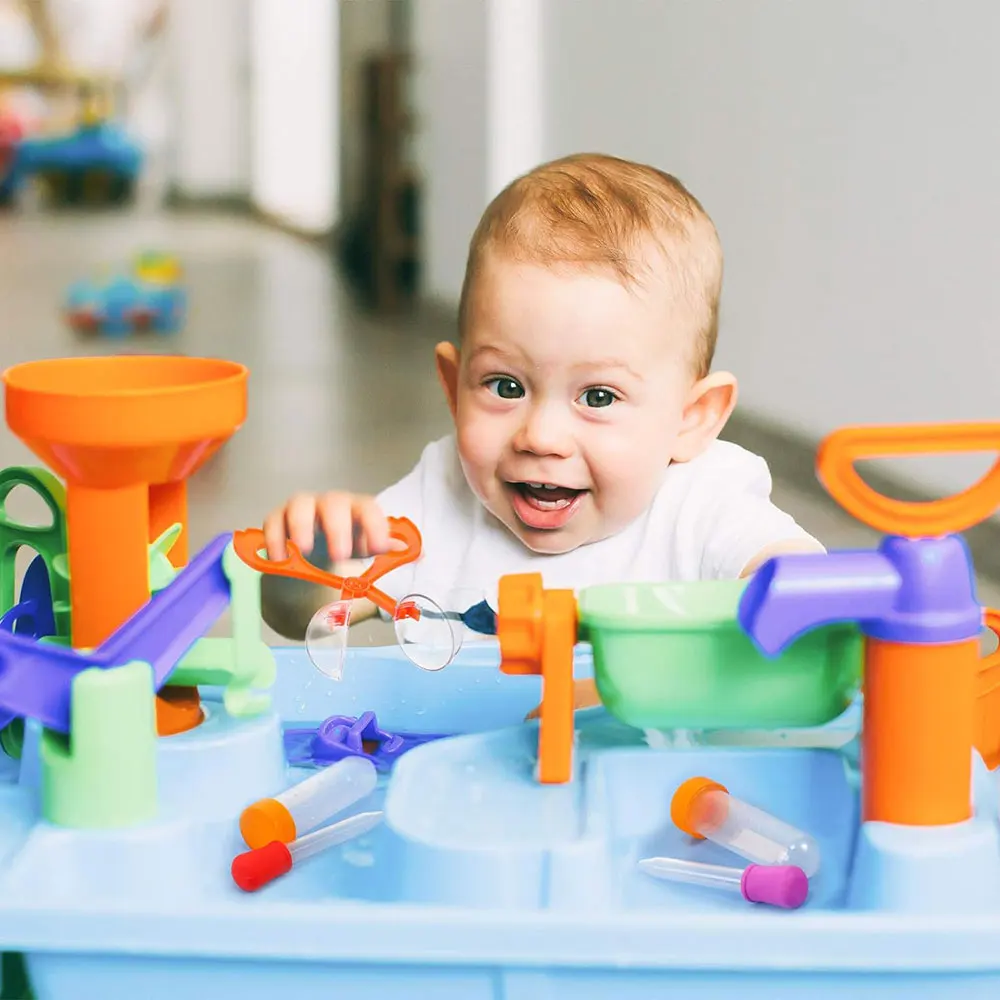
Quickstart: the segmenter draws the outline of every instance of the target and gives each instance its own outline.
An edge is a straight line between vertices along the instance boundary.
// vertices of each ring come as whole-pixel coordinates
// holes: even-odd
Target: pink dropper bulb
[[[809,888],[808,878],[800,867],[788,865],[763,865],[751,864],[744,869],[671,858],[651,858],[638,862],[639,869],[650,876],[665,880],[698,885],[738,893],[748,902],[765,904],[781,908],[792,909],[800,907],[807,899]]]

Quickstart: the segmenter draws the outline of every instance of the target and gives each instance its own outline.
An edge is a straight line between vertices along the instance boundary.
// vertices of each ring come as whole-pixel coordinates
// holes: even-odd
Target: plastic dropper
[[[659,879],[708,887],[741,895],[748,902],[765,904],[788,909],[799,908],[808,897],[809,881],[802,868],[787,865],[773,866],[751,864],[745,869],[670,858],[659,857],[638,861],[640,871]]]
[[[369,832],[381,822],[384,814],[380,810],[356,815],[311,833],[288,844],[277,841],[239,855],[232,861],[231,872],[234,881],[239,888],[247,892],[255,891],[291,870],[293,866],[319,853]]]
[[[240,818],[240,829],[247,846],[254,849],[264,847],[274,841],[292,843],[301,835],[313,830],[371,793],[377,785],[378,777],[374,764],[365,758],[350,757],[324,769],[277,795],[259,800],[246,808]]]

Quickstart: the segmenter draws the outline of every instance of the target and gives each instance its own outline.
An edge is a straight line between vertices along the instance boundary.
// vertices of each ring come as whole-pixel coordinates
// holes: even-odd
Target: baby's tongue
[[[525,483],[520,485],[525,494],[532,498],[542,501],[551,502],[558,502],[574,499],[580,491],[579,490],[563,487],[557,487],[553,489],[535,487]]]

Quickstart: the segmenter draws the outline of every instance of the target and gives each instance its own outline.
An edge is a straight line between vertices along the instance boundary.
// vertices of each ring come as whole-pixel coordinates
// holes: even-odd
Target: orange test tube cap
[[[288,809],[280,802],[273,798],[264,798],[245,808],[240,818],[240,830],[246,844],[252,849],[262,848],[273,842],[291,843],[298,837],[294,820]]]
[[[695,828],[697,815],[696,802],[705,792],[718,791],[728,794],[728,789],[721,784],[705,777],[692,777],[680,785],[675,792],[671,804],[671,820],[678,829],[695,839],[704,839],[703,835]]]

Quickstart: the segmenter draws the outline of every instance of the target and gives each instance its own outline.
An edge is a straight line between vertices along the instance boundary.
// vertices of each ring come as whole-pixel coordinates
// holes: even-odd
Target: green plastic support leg
[[[270,709],[271,699],[267,691],[274,683],[276,676],[276,663],[273,652],[261,638],[260,591],[260,574],[241,561],[230,544],[223,554],[222,567],[230,582],[232,637],[204,637],[196,643],[170,676],[170,683],[176,685],[196,685],[207,684],[224,686],[224,704],[229,715],[240,717],[262,714]]]
[[[43,818],[54,824],[75,828],[106,829],[135,825],[155,818],[157,811],[157,745],[152,668],[146,663],[133,662],[118,668],[85,670],[76,677],[71,693],[71,737],[48,730],[43,731],[41,745]]]

